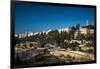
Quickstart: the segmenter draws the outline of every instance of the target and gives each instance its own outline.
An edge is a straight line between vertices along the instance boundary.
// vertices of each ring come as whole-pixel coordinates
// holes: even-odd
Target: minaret
[[[90,34],[90,28],[88,20],[86,22],[86,34]]]

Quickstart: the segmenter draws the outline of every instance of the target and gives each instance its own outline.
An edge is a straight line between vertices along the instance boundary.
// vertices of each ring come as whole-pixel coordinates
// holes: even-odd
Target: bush
[[[79,45],[78,47],[79,44],[76,42],[69,44],[69,48],[73,49],[71,50],[75,50],[79,49]]]

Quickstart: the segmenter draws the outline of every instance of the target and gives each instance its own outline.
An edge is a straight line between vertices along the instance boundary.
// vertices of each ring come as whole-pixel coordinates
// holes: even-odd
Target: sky
[[[88,8],[84,7],[86,8],[80,7],[76,7],[60,6],[55,6],[47,5],[49,6],[39,4],[25,3],[16,3],[15,6],[15,33],[19,33],[32,32],[37,32],[46,31],[50,29],[54,30],[56,29],[67,28],[73,26],[77,25],[75,24],[80,24],[82,26],[86,24],[86,20],[90,21],[89,22],[89,24],[94,24],[95,14],[94,15],[95,11],[94,8]]]

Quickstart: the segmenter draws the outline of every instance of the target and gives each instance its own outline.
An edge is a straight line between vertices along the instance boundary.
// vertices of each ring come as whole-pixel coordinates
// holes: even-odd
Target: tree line
[[[79,28],[80,30],[80,24],[78,24],[75,26],[70,27],[69,32],[63,31],[60,32],[60,34],[58,30],[53,30],[49,32],[48,33],[48,34],[41,32],[41,34],[38,33],[37,35],[34,35],[30,37],[22,38],[15,38],[15,44],[22,42],[36,42],[40,43],[43,48],[45,44],[48,43],[52,44],[56,46],[66,47],[71,46],[73,47],[74,46],[80,45],[77,43],[73,43],[69,45],[69,43],[68,42],[72,40],[78,40],[82,41],[83,40],[87,40],[94,41],[94,34],[90,34],[86,35],[80,33]],[[78,33],[78,34],[76,38],[74,37],[75,35],[76,30]]]

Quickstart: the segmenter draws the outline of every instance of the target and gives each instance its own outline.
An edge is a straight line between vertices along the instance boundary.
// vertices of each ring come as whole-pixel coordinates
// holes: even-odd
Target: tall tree
[[[76,24],[76,25],[77,37],[79,40],[80,32],[80,24]]]
[[[70,29],[70,30],[69,34],[71,39],[74,39],[74,35],[76,31],[76,27],[72,26]]]
[[[80,30],[80,24],[77,24],[76,27],[77,32],[78,31],[79,34]]]

